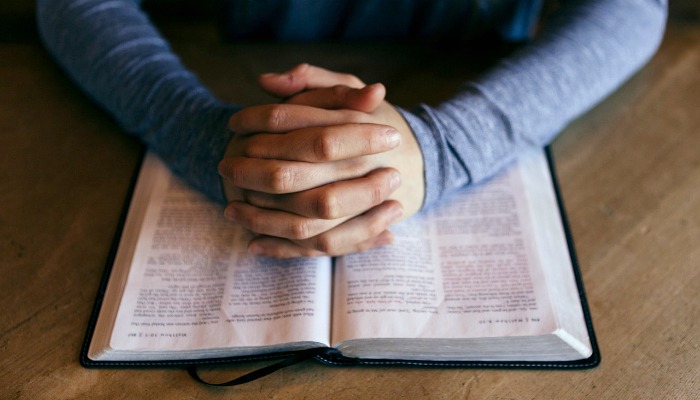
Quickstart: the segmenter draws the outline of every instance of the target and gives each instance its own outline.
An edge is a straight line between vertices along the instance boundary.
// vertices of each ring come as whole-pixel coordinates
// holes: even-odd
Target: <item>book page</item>
[[[132,207],[129,217],[140,218],[142,222],[127,221],[120,250],[135,246],[132,253],[117,258],[102,313],[116,319],[112,327],[103,320],[95,334],[112,331],[107,348],[114,350],[111,359],[142,357],[148,359],[173,358],[173,352],[182,352],[176,358],[253,354],[280,349],[280,344],[297,343],[288,348],[309,347],[313,343],[328,344],[331,265],[329,258],[303,259],[284,261],[249,256],[246,252],[247,235],[238,227],[223,218],[222,207],[211,202],[170,174],[160,161],[149,155],[145,161],[134,199],[147,205],[142,213]],[[139,190],[149,191],[148,199],[138,199]],[[117,313],[114,305],[119,304],[119,290],[124,292]],[[126,271],[130,264],[129,274],[119,273],[120,269]]]
[[[558,284],[545,279],[544,268],[555,268],[569,275],[564,278],[564,291],[573,292],[563,307],[580,307],[565,240],[558,215],[559,211],[554,197],[534,196],[544,188],[552,193],[546,161],[542,152],[537,152],[486,183],[454,195],[444,203],[393,228],[396,243],[369,252],[347,256],[337,262],[334,292],[334,312],[332,342],[342,350],[344,341],[358,339],[447,339],[520,337],[552,334],[560,328],[559,317],[555,311],[548,284]],[[534,224],[540,217],[533,213],[552,214],[560,229],[550,236],[550,249],[559,253],[555,260],[559,265],[542,263],[548,254],[541,252]],[[528,178],[525,186],[523,173],[534,174],[537,178]],[[580,323],[583,314],[573,313]],[[531,194],[532,185],[541,186]],[[538,203],[537,210],[531,206],[531,201]]]

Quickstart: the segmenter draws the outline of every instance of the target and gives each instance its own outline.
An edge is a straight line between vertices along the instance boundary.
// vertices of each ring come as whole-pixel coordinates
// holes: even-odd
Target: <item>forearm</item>
[[[113,116],[125,130],[140,137],[150,149],[160,155],[175,172],[212,198],[223,201],[216,167],[230,138],[226,129],[227,120],[233,111],[232,107],[217,100],[179,61],[139,7],[139,1],[61,0],[49,1],[39,0],[37,4],[38,26],[45,45],[71,77],[85,92]]]
[[[426,205],[434,202],[450,191],[467,184],[478,182],[492,175],[516,157],[519,150],[525,147],[545,145],[569,122],[590,108],[620,85],[653,55],[663,35],[666,17],[665,1],[638,1],[588,0],[567,2],[531,44],[499,64],[478,80],[466,83],[455,97],[434,108],[422,106],[412,114],[404,113],[422,148],[426,166]]]

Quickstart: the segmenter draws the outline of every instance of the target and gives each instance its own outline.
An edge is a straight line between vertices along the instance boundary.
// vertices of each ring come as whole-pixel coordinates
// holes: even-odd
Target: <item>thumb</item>
[[[385,87],[381,83],[377,83],[357,89],[341,85],[326,88],[304,91],[287,99],[284,103],[303,105],[331,110],[338,109],[347,109],[369,113],[373,112],[378,107],[382,104],[386,93]]]
[[[337,85],[344,85],[353,88],[361,88],[366,85],[360,79],[353,75],[349,74],[335,72],[319,67],[304,63],[300,64],[288,71],[281,73],[267,73],[259,76],[258,82],[263,90],[276,97],[285,98],[301,92],[305,90],[330,87]]]

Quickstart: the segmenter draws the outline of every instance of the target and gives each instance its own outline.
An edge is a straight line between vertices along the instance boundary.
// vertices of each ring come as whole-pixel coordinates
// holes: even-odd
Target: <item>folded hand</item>
[[[416,213],[422,204],[424,190],[422,156],[410,129],[396,109],[384,100],[384,87],[380,85],[366,86],[354,76],[336,73],[304,64],[284,74],[267,74],[260,77],[261,86],[274,95],[287,98],[285,103],[250,107],[237,113],[231,118],[230,127],[235,135],[220,166],[228,199],[232,200],[226,208],[226,216],[258,235],[248,246],[253,253],[281,257],[336,255],[363,250],[390,242],[392,238],[387,226]]]

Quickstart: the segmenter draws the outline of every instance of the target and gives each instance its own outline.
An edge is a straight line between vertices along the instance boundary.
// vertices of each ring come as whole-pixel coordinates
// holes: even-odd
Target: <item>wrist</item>
[[[439,161],[442,157],[439,153],[439,147],[437,144],[437,137],[433,134],[433,130],[428,122],[416,113],[408,111],[399,107],[395,107],[401,115],[412,132],[415,142],[422,159],[422,187],[423,196],[420,209],[426,208],[436,201],[437,201],[443,188],[443,174],[440,168],[441,164]]]

